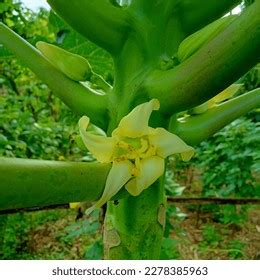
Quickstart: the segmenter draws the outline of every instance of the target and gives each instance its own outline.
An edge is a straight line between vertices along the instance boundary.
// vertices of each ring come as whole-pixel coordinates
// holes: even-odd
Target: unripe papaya
[[[184,61],[191,56],[199,49],[205,44],[211,40],[214,36],[224,29],[238,16],[234,15],[231,15],[233,16],[229,16],[221,18],[208,25],[202,29],[194,33],[182,41],[178,48],[177,57],[180,63]]]
[[[71,53],[63,49],[51,44],[44,42],[40,41],[36,43],[37,50],[38,48],[41,53],[45,56],[52,65],[66,75],[66,76],[75,81],[85,81],[89,79],[92,74],[92,70],[90,65],[88,61],[83,57],[76,54]]]

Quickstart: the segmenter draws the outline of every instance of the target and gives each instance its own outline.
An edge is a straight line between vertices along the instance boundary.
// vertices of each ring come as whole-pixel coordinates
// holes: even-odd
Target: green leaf
[[[5,12],[8,11],[10,5],[7,3],[0,3],[0,14]]]
[[[180,258],[180,254],[178,250],[178,240],[170,238],[164,238],[162,245],[162,248],[160,258],[161,260],[178,259]]]
[[[95,241],[92,245],[88,246],[84,256],[84,259],[91,260],[101,260],[103,256],[103,248],[101,240]]]
[[[68,234],[67,238],[74,238],[84,234],[89,234],[94,233],[99,229],[100,225],[100,223],[98,222],[89,223],[89,221],[82,221],[84,222],[79,222],[72,225],[66,228],[66,229],[69,234]]]
[[[110,54],[105,51],[86,39],[78,33],[73,30],[59,17],[53,12],[51,12],[49,18],[49,22],[52,28],[57,35],[57,40],[58,46],[67,50],[71,52],[82,56],[88,59],[94,71],[103,76],[106,80],[110,80],[112,76],[113,70],[113,62]]]

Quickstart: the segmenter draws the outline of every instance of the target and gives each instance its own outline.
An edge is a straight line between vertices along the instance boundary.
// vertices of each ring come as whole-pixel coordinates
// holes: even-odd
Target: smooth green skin
[[[210,109],[203,114],[192,116],[187,117],[177,121],[173,119],[169,126],[169,131],[175,133],[179,136],[186,142],[190,145],[194,146],[198,144],[207,139],[223,128],[228,123],[230,123],[234,120],[250,111],[255,108],[260,107],[260,89],[258,88],[247,93],[232,99],[214,107]],[[194,133],[194,129],[195,127],[198,133]]]
[[[129,196],[127,198],[119,200],[117,205],[112,202],[109,202],[105,220],[104,239],[104,251],[106,259],[114,259],[118,260],[122,259],[158,259],[161,247],[165,224],[165,216],[166,202],[163,185],[164,185],[164,178],[163,177],[137,197]],[[121,238],[118,239],[118,234]],[[119,241],[118,243],[114,241]]]
[[[106,97],[96,93],[92,88],[87,88],[65,76],[63,73],[58,70],[35,48],[1,22],[0,23],[0,42],[6,46],[10,50],[18,57],[34,72],[40,77],[42,81],[46,83],[53,92],[57,96],[74,112],[80,116],[87,114],[90,116],[94,123],[102,127],[106,126],[105,122],[107,111],[105,108],[106,104]]]
[[[44,206],[81,201],[95,201],[101,196],[106,180],[107,175],[110,169],[110,164],[88,163],[64,162],[10,158],[0,158],[0,210],[21,208],[39,206]]]
[[[175,67],[172,58],[176,52],[181,41],[190,34],[229,11],[239,1],[235,0],[213,0],[203,4],[198,0],[159,0],[155,1],[139,0],[132,0],[131,5],[122,7],[114,6],[107,0],[89,0],[75,1],[50,0],[48,1],[58,14],[80,33],[110,52],[114,60],[115,70],[115,81],[112,90],[104,97],[97,98],[85,112],[95,124],[100,123],[110,134],[123,116],[130,112],[135,106],[152,98],[158,98],[162,105],[160,111],[153,113],[150,125],[155,126],[168,127],[170,117],[178,112],[200,104],[210,98],[237,79],[253,65],[253,58],[258,54],[259,38],[259,0],[250,7],[224,31],[219,34],[185,62]],[[163,177],[137,197],[128,196],[119,200],[118,206],[109,201],[105,221],[104,236],[105,258],[110,259],[158,259],[164,230],[165,208],[164,186]],[[234,119],[252,109],[256,99],[255,94],[250,93],[231,103],[224,104],[200,117],[198,121],[192,117],[183,123],[177,120],[170,123],[188,143],[196,143],[211,135]],[[0,41],[12,50],[26,62],[45,82],[48,76],[40,66],[31,64],[30,52],[35,54],[35,50],[27,45],[17,36],[12,37],[10,31],[1,26],[0,33]],[[60,183],[60,192],[55,194],[52,199],[70,201],[71,197],[66,197],[66,188]],[[66,103],[74,110],[79,105],[77,97]],[[102,113],[98,116],[91,115],[86,111],[94,112],[96,105]],[[20,166],[15,166],[4,173],[7,179],[13,170],[19,170]],[[25,176],[13,185],[21,184],[25,186]],[[22,49],[24,45],[27,52],[19,51],[18,46]],[[218,119],[219,125],[216,125],[214,119]],[[7,201],[4,193],[2,201]],[[37,175],[33,182],[37,183]],[[11,43],[11,38],[17,40]],[[74,97],[78,89],[75,88]],[[55,88],[54,81],[51,87]],[[235,111],[230,108],[234,105]],[[104,100],[99,103],[97,99]],[[82,188],[86,185],[82,182]],[[6,182],[3,188],[7,188]]]
[[[176,67],[167,71],[154,70],[146,81],[144,88],[148,91],[151,97],[156,97],[160,94],[160,99],[162,110],[166,112],[176,112],[189,109],[203,103],[229,86],[231,82],[235,82],[244,73],[244,69],[249,69],[256,64],[256,56],[260,51],[260,1],[257,1],[252,5],[239,17],[235,20],[222,32],[188,59]]]
[[[59,14],[77,31],[98,45],[99,45],[111,53],[118,51],[124,42],[126,23],[126,14],[117,8],[110,4],[108,0],[93,0],[89,1],[75,0],[71,1],[57,0],[46,0],[56,12]]]

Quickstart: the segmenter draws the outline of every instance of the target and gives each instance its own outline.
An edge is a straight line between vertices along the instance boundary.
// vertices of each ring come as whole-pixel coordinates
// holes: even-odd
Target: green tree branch
[[[260,107],[260,89],[258,88],[228,101],[214,107],[210,109],[205,113],[199,115],[186,117],[176,122],[173,122],[173,125],[169,127],[170,131],[176,134],[180,137],[187,143],[190,145],[196,145],[207,139],[213,135],[225,126],[230,123],[234,120],[250,111],[255,108]]]
[[[71,1],[55,0],[49,0],[47,1],[55,11],[77,31],[90,40],[115,55],[122,46],[126,35],[127,25],[125,12],[121,7],[112,5],[112,3],[108,0],[75,0]]]
[[[181,5],[182,15],[181,20],[182,18],[182,25],[186,33],[186,34],[190,34],[202,28],[206,25],[223,16],[233,8],[237,6],[242,0],[212,0],[208,1],[194,0],[183,0],[180,5]]]
[[[41,55],[39,51],[1,22],[0,24],[0,42],[4,45],[26,64],[42,81],[46,83],[53,92],[55,94],[74,112],[80,115],[86,114],[91,118],[92,122],[102,127],[106,127],[106,97],[98,94],[93,90],[82,85],[81,84],[70,79],[54,67]]]
[[[148,17],[150,16],[148,15],[154,14],[156,11],[158,15],[159,14],[161,14],[157,11],[159,10],[167,4],[167,0],[165,1],[156,1],[138,0],[132,0],[130,5],[132,9],[136,10],[139,14],[142,14]],[[162,20],[164,20],[163,16],[161,19]]]
[[[85,201],[96,201],[102,194],[108,173],[110,169],[110,164],[86,163],[61,162],[11,158],[0,158],[0,209],[11,209],[50,205],[61,204],[70,202]]]
[[[146,91],[151,98],[158,98],[161,103],[161,109],[166,114],[179,112],[191,108],[200,104],[213,97],[239,78],[243,74],[256,64],[255,57],[259,54],[260,36],[260,20],[259,16],[260,10],[260,0],[253,4],[240,16],[230,24],[227,28],[180,65],[167,71],[157,70],[150,73],[143,86],[143,90]]]

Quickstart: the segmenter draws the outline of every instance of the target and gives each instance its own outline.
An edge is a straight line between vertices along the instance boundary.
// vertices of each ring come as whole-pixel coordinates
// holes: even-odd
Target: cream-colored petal
[[[82,138],[83,142],[87,148],[92,154],[99,162],[104,163],[111,162],[112,160],[112,155],[114,150],[115,144],[115,140],[111,137],[109,137],[105,136],[105,132],[103,132],[100,128],[93,126],[95,125],[90,125],[89,121],[90,121],[88,117],[87,116],[83,116],[79,121],[79,126],[80,134]],[[90,127],[91,131],[87,131]]]
[[[193,149],[188,150],[190,151],[185,152],[181,152],[180,154],[183,161],[189,161],[191,159],[195,152],[193,148],[191,147]]]
[[[170,155],[178,153],[181,154],[182,159],[185,161],[189,160],[193,155],[194,153],[194,149],[190,146],[186,144],[183,140],[176,135],[173,134],[169,132],[163,128],[158,128],[154,129],[149,131],[151,131],[149,135],[149,137],[150,143],[156,147],[156,154],[161,157],[165,158]]]
[[[132,177],[132,173],[133,165],[130,161],[126,160],[127,161],[118,162],[114,162],[110,171],[107,178],[106,183],[104,190],[104,191],[101,197],[93,206],[86,210],[86,215],[90,214],[93,210],[99,208],[112,198],[127,182]]]
[[[139,195],[143,190],[147,188],[155,182],[164,172],[164,168],[165,166],[164,161],[161,157],[155,156],[151,156],[153,157],[146,158],[140,161],[140,164],[139,175],[134,178],[127,183],[126,186],[127,191],[132,195],[135,196]]]
[[[141,104],[134,108],[129,114],[122,118],[119,124],[117,129],[114,130],[112,136],[118,135],[117,136],[131,137],[133,138],[142,136],[148,134],[148,124],[150,116],[153,110],[158,110],[160,106],[160,102],[156,99],[152,99],[151,101]]]

